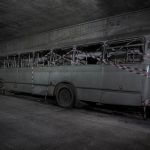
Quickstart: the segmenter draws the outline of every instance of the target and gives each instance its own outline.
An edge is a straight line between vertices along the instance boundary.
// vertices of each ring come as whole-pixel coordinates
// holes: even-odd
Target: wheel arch
[[[56,96],[56,92],[58,88],[61,84],[64,84],[72,86],[75,96],[76,99],[77,91],[73,83],[71,82],[65,81],[61,81],[63,82],[60,82],[56,84],[54,89],[53,96]]]

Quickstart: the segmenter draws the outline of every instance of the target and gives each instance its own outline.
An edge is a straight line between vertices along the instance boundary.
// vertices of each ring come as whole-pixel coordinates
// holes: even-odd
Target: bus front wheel
[[[72,85],[66,84],[61,84],[57,87],[56,92],[56,99],[59,106],[67,108],[72,108],[74,106],[75,102],[75,98],[74,89]]]

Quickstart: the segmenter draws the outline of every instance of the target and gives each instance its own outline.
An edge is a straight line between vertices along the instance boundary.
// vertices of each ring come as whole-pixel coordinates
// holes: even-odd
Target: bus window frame
[[[145,54],[145,45],[146,41],[144,37],[132,37],[134,38],[119,39],[115,40],[117,39],[113,40],[110,40],[106,42],[105,51],[105,57],[106,61],[110,62],[109,61],[111,60],[108,60],[108,55],[107,57],[108,53],[108,50],[112,47],[108,47],[109,43],[110,45],[114,43],[115,44],[117,44],[118,41],[118,44],[122,42],[123,42],[127,43],[124,45],[126,46],[119,46],[123,48],[120,48],[120,50],[124,48],[125,47],[127,47],[128,41],[130,42],[128,43],[132,43],[133,40],[133,42],[137,40],[138,42],[138,40],[141,41],[141,44],[137,44],[137,45],[141,46],[142,50],[141,54],[142,52],[141,58],[142,56],[141,61],[136,61],[138,62],[134,61],[129,63],[129,62],[124,61],[122,64],[132,64],[141,63],[145,60],[143,59]],[[129,45],[129,48],[131,46],[132,47],[133,46],[133,48],[136,44],[134,45],[133,43],[133,45]],[[114,62],[116,65],[117,63],[117,61]],[[120,64],[122,63],[118,63],[119,64]],[[116,52],[115,50],[114,52]]]

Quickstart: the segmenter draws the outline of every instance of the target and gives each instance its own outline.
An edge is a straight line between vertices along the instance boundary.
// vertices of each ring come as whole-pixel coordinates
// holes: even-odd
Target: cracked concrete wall
[[[150,11],[149,9],[147,10],[124,14],[99,20],[94,21],[76,25],[51,31],[44,32],[30,36],[24,37],[3,42],[0,43],[0,54],[2,55],[14,53],[19,53],[29,51],[35,51],[45,49],[52,49],[54,48],[67,46],[90,42],[95,42],[109,39],[113,39],[123,37],[132,37],[145,35],[149,35],[150,33]]]

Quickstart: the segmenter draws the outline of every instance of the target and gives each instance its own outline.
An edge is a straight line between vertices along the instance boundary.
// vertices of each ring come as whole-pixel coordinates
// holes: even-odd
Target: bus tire
[[[58,85],[58,86],[56,90],[56,96],[57,104],[62,107],[66,108],[70,108],[74,107],[75,101],[75,95],[73,86],[69,84],[62,84]]]

